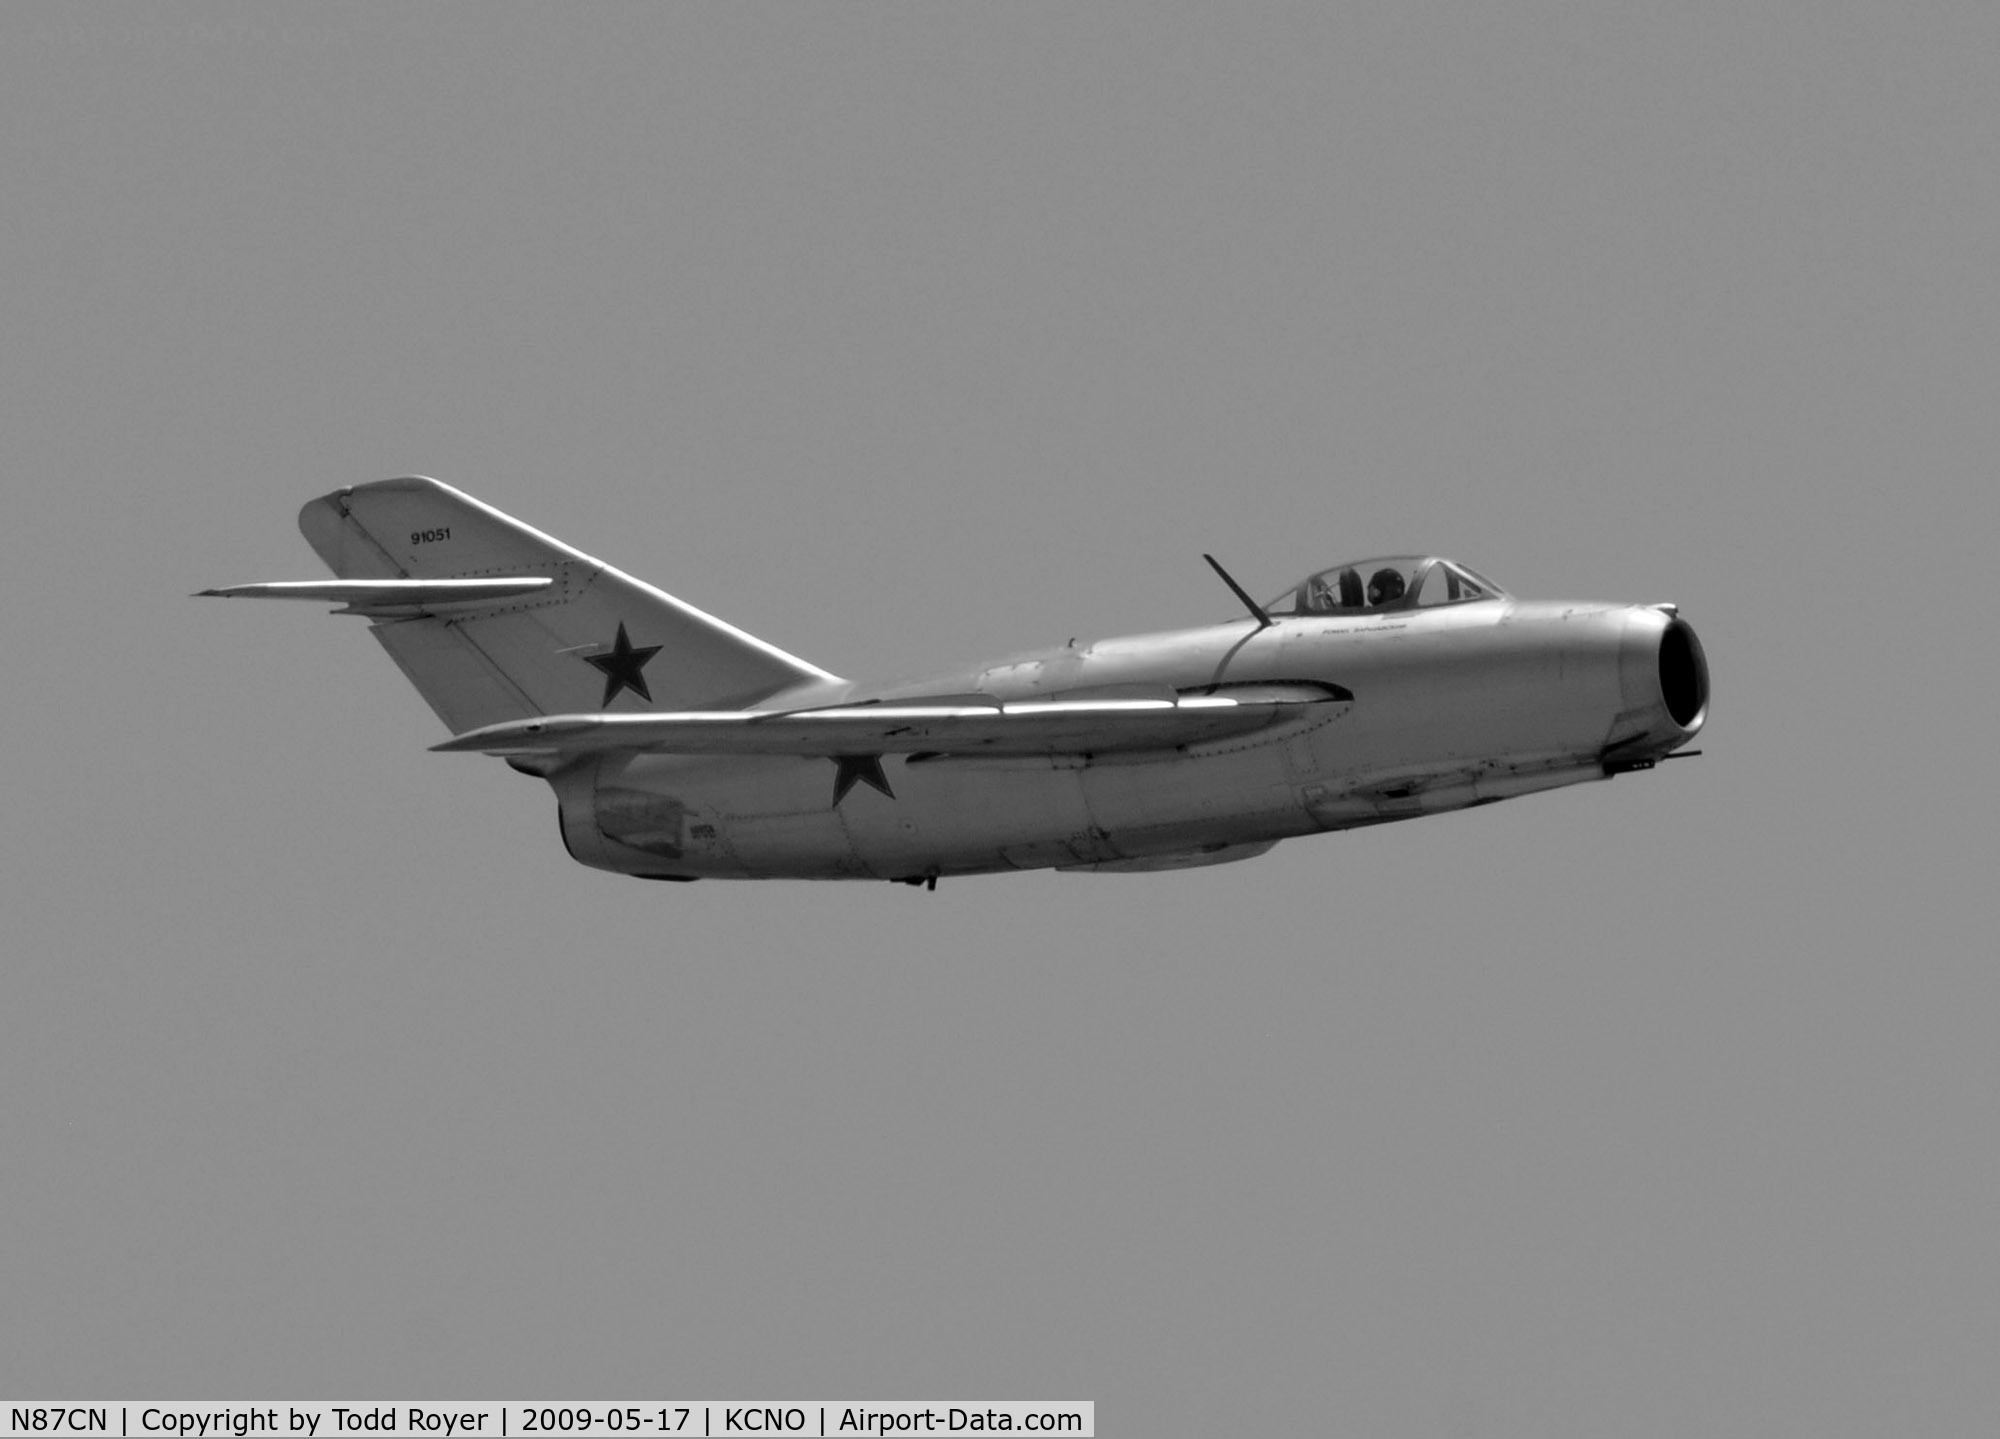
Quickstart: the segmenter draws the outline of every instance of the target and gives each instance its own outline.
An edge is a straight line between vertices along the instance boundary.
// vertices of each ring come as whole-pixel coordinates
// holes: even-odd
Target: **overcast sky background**
[[[2000,14],[1978,4],[1393,4],[374,7],[10,5],[0,13],[0,614],[11,759],[0,844],[0,1372],[10,1393],[109,1398],[1094,1398],[1102,1433],[1329,1432],[1377,1435],[1973,1434],[2000,1422],[2000,979],[1995,939],[1994,457],[2000,453]],[[1456,816],[1286,844],[1256,862],[1173,876],[999,876],[942,886],[635,884],[569,862],[546,788],[486,759],[426,754],[443,730],[355,619],[184,597],[204,585],[320,575],[293,517],[335,486],[413,472],[437,476],[844,676],[903,673],[1043,643],[1221,618],[1235,605],[1199,559],[1211,549],[1259,595],[1336,558],[1411,549],[1455,555],[1526,596],[1678,601],[1708,646],[1716,694],[1701,761]]]

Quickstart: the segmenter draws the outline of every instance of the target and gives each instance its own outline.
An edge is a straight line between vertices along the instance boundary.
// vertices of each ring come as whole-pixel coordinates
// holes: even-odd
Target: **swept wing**
[[[887,701],[788,711],[691,711],[639,714],[571,714],[500,723],[465,732],[432,748],[446,752],[476,752],[502,756],[579,755],[596,752],[826,756],[902,753],[1014,756],[1172,749],[1244,735],[1293,720],[1334,718],[1353,698],[1337,685],[1240,685],[1225,693],[1165,694],[1157,698],[1054,698],[1008,701],[984,695],[954,696],[943,702]]]

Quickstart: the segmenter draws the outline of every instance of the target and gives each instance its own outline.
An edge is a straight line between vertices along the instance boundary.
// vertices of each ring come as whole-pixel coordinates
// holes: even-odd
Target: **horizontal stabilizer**
[[[901,753],[1008,756],[1164,750],[1237,736],[1300,718],[1332,718],[1352,696],[1320,686],[1258,686],[1253,693],[1230,695],[1189,694],[1172,698],[1008,701],[979,696],[983,703],[867,703],[806,710],[561,715],[485,726],[432,747],[436,750],[509,756],[626,753],[822,756]]]
[[[426,613],[444,607],[465,607],[530,596],[553,588],[556,582],[550,577],[498,577],[463,579],[353,579],[330,581],[274,582],[239,585],[200,591],[198,595],[216,597],[297,599],[345,604],[350,612],[382,616]]]

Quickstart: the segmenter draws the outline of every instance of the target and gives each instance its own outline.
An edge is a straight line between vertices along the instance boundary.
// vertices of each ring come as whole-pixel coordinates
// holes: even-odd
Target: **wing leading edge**
[[[1293,720],[1334,718],[1351,704],[1352,694],[1336,685],[1261,685],[1236,687],[1228,694],[1194,693],[1147,699],[1050,699],[1006,701],[986,696],[954,696],[949,702],[885,701],[802,710],[556,715],[484,726],[431,747],[435,750],[513,757],[599,753],[720,754],[832,757],[855,754],[926,753],[1001,756],[1164,750],[1239,736]]]

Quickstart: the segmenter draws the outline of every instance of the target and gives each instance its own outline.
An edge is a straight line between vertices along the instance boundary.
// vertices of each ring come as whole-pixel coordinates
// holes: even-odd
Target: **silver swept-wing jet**
[[[1209,559],[1248,613],[1220,624],[1050,648],[911,683],[871,685],[840,679],[429,478],[403,478],[342,489],[305,505],[299,527],[336,579],[229,586],[203,595],[320,600],[359,616],[453,733],[437,750],[491,754],[553,786],[564,844],[579,863],[644,878],[871,878],[934,886],[939,877],[1035,868],[1119,872],[1177,869],[1254,857],[1286,838],[1428,815],[1651,767],[1692,740],[1706,719],[1710,683],[1701,644],[1673,605],[1522,601],[1450,559],[1399,555],[1330,567],[1261,606]]]

